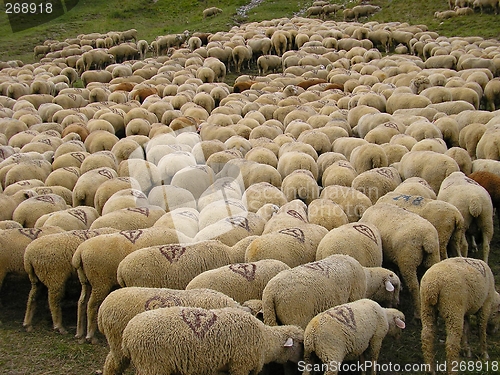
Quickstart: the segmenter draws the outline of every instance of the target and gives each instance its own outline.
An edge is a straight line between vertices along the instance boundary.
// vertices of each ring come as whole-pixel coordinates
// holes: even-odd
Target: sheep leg
[[[482,358],[485,362],[489,360],[489,355],[487,349],[487,343],[486,339],[488,322],[491,311],[491,309],[489,308],[484,307],[480,309],[477,315],[478,321],[479,338],[480,344],[480,350]]]
[[[382,335],[375,337],[373,337],[369,344],[367,351],[366,350],[367,357],[371,362],[372,363],[371,374],[376,375],[376,370],[375,365],[378,360],[378,359],[380,352],[384,335],[380,334]]]
[[[32,280],[31,284],[31,288],[29,294],[27,304],[23,325],[27,332],[33,332],[32,322],[36,308],[36,302],[39,289],[39,282],[37,278],[36,280]]]
[[[434,362],[434,342],[436,335],[435,322],[436,324],[436,310],[434,306],[422,305],[421,318],[422,327],[421,334],[421,342],[423,355],[425,363],[430,365],[431,369],[430,373],[434,375],[435,373]]]
[[[100,288],[93,288],[88,301],[87,310],[87,331],[86,340],[94,344],[98,343],[98,339],[94,336],[97,330],[97,317],[98,309],[101,304],[105,298],[110,292],[112,288],[106,285],[100,285]]]
[[[459,360],[459,356],[460,346],[462,339],[463,330],[464,322],[464,316],[454,311],[445,311],[443,318],[445,322],[447,336],[445,345],[446,349],[446,353],[447,369],[449,375],[453,374],[451,364]]]
[[[67,334],[67,332],[63,326],[62,321],[62,315],[61,300],[63,299],[65,292],[65,282],[61,283],[58,283],[55,288],[48,288],[48,296],[49,308],[52,316],[53,326],[54,330],[58,330],[62,334]]]
[[[77,328],[75,337],[78,339],[82,339],[85,334],[85,324],[87,317],[86,313],[90,294],[91,290],[90,284],[86,283],[82,283],[82,288],[80,297],[78,302],[77,315]]]
[[[130,363],[130,359],[126,358],[122,355],[118,359],[113,351],[110,351],[107,356],[104,365],[102,375],[121,375],[128,367]]]
[[[417,272],[416,268],[406,266],[401,269],[400,270],[402,277],[408,288],[413,300],[414,311],[414,315],[415,319],[420,319],[420,299],[419,282],[417,276]]]
[[[462,336],[461,346],[462,350],[463,356],[470,358],[472,355],[470,347],[468,343],[468,339],[470,328],[469,319],[470,318],[466,316],[464,319],[464,326]]]

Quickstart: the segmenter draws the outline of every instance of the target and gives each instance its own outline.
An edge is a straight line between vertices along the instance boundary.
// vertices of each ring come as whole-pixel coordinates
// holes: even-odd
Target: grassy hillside
[[[77,5],[64,15],[47,23],[13,34],[5,11],[4,2],[0,6],[0,60],[19,59],[31,63],[33,47],[48,39],[62,40],[82,33],[99,32],[103,33],[112,30],[125,30],[133,27],[137,29],[141,38],[151,41],[158,35],[181,32],[185,30],[214,32],[228,30],[239,23],[299,15],[303,15],[305,9],[311,4],[312,0],[273,1],[269,0],[260,1],[258,6],[249,10],[246,18],[237,13],[237,9],[249,3],[249,0],[156,0],[79,0]],[[374,0],[370,3],[380,5],[383,9],[371,19],[381,22],[401,21],[416,24],[423,24],[445,36],[458,36],[477,35],[489,38],[500,38],[500,17],[493,14],[478,14],[454,18],[440,22],[432,17],[435,11],[447,9],[447,0]],[[203,8],[217,6],[223,9],[223,13],[219,16],[204,20],[202,16]],[[352,7],[355,3],[342,0],[332,0]],[[340,14],[335,20],[341,20]]]

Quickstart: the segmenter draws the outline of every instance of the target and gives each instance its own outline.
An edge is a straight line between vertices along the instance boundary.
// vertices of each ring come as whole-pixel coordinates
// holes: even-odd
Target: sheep
[[[372,205],[370,198],[361,192],[351,187],[336,185],[331,185],[326,187],[321,191],[320,198],[329,199],[341,206],[348,218],[349,222],[353,222],[358,221],[366,209]]]
[[[322,186],[324,188],[331,185],[351,186],[352,182],[357,175],[357,173],[351,163],[346,160],[339,160],[334,162],[323,170],[323,172],[318,172],[321,176]],[[321,169],[319,161],[321,160],[318,157],[318,167]]]
[[[368,170],[360,174],[353,179],[351,187],[365,194],[371,201],[374,205],[380,197],[393,190],[401,183],[401,179],[397,170],[393,167],[382,167]]]
[[[428,182],[422,178],[416,177],[410,177],[402,182],[401,184],[396,187],[393,192],[396,193],[410,195],[422,196],[425,198],[436,199],[436,193],[432,189]]]
[[[108,167],[104,167],[92,170],[91,170],[81,175],[78,179],[72,192],[73,196],[73,208],[81,205],[93,207],[95,195],[98,188],[101,184],[110,179],[118,177],[118,175],[116,171]]]
[[[127,287],[111,292],[102,303],[98,313],[98,328],[106,337],[110,350],[106,358],[103,369],[103,375],[115,375],[122,374],[130,364],[125,358],[121,347],[123,331],[130,320],[136,315],[144,311],[174,306],[198,307],[208,309],[213,309],[227,307],[241,308],[239,304],[229,297],[219,292],[208,289],[196,289],[187,291],[162,288]]]
[[[327,199],[318,198],[314,200],[309,204],[308,209],[308,219],[309,223],[314,224],[320,225],[324,227],[329,231],[335,228],[348,223],[349,221],[346,215],[341,206]]]
[[[318,357],[328,369],[325,374],[337,375],[341,364],[344,360],[356,360],[366,352],[369,356],[364,363],[367,366],[376,366],[383,340],[387,335],[397,338],[405,327],[405,316],[401,311],[390,308],[383,308],[376,302],[369,299],[361,299],[356,301],[335,306],[315,316],[309,323],[304,332],[304,361],[299,362],[299,370],[303,369],[303,375],[309,375],[314,366],[312,359],[312,354]],[[376,369],[373,369],[372,373],[376,374]]]
[[[281,188],[287,200],[290,201],[294,199],[302,199],[306,204],[310,204],[314,200],[318,198],[320,193],[320,189],[311,171],[303,169],[299,169],[293,171],[283,178]]]
[[[251,263],[233,263],[229,265],[206,271],[193,278],[184,289],[188,290],[202,288],[207,288],[221,292],[240,303],[253,299],[262,299],[262,293],[269,280],[281,271],[291,268],[284,263],[278,260],[270,259],[266,259]]]
[[[248,313],[234,308],[207,310],[199,308],[179,307],[170,307],[163,309],[157,309],[140,313],[130,320],[123,332],[122,347],[126,360],[130,360],[137,370],[145,375],[183,373],[214,373],[222,369],[235,374],[260,373],[265,363],[274,362],[284,364],[288,361],[297,363],[303,355],[303,329],[293,326],[269,327]],[[200,351],[199,347],[214,348],[208,352]]]
[[[378,203],[366,210],[359,221],[361,223],[368,223],[376,226],[379,230],[382,240],[384,261],[394,263],[398,268],[404,282],[408,288],[413,299],[414,313],[415,318],[419,318],[420,305],[419,292],[419,283],[417,275],[417,268],[422,265],[427,268],[440,261],[438,232],[432,224],[418,215],[387,203]]]
[[[25,200],[16,207],[12,215],[12,219],[16,221],[26,228],[34,228],[37,220],[45,214],[65,210],[67,207],[66,201],[60,196],[56,194],[41,194]]]
[[[435,194],[439,191],[442,181],[453,172],[457,172],[460,169],[456,161],[449,156],[432,151],[412,151],[403,156],[397,168],[403,180],[412,177],[420,177],[426,180],[431,186]]]
[[[207,18],[218,15],[218,14],[222,13],[222,9],[215,7],[211,7],[203,10],[203,18]]]
[[[489,7],[493,8],[495,14],[499,14],[498,13],[499,6],[497,1],[491,0],[474,0],[472,5],[473,9],[480,8],[480,12],[482,15],[483,11],[483,8],[489,8]]]
[[[143,247],[163,244],[189,242],[188,238],[174,230],[155,227],[150,229],[126,230],[110,234],[104,234],[87,240],[80,244],[74,254],[71,263],[76,270],[82,288],[77,310],[77,329],[75,337],[81,340],[85,334],[85,324],[87,321],[87,334],[85,338],[92,342],[97,342],[95,335],[97,327],[97,311],[100,304],[113,288],[119,285],[116,274],[119,263],[128,254]],[[105,251],[101,251],[104,247]]]
[[[447,177],[442,183],[437,198],[452,204],[460,211],[464,219],[464,224],[466,231],[466,236],[475,251],[477,248],[474,235],[479,233],[482,244],[482,255],[484,262],[488,261],[491,240],[493,235],[493,206],[491,198],[487,190],[478,183],[461,172],[454,172]],[[462,256],[467,256],[467,248]]]
[[[58,211],[41,216],[35,223],[35,228],[50,226],[57,226],[67,231],[74,230],[82,230],[89,229],[92,224],[99,216],[98,212],[92,207],[81,206],[76,208],[70,208],[62,211]]]
[[[488,361],[489,357],[487,350],[486,333],[488,321],[500,311],[500,295],[495,289],[494,277],[488,264],[478,259],[466,258],[449,258],[434,265],[426,271],[421,280],[421,287],[420,291],[422,328],[421,334],[422,350],[425,363],[430,365],[431,373],[435,375],[434,342],[436,335],[436,326],[438,314],[444,321],[446,329],[446,351],[447,373],[452,375],[452,364],[460,360],[459,353],[461,345],[467,356],[471,357],[471,351],[468,345],[469,323],[469,315],[476,315],[479,334],[479,347],[482,359]]]
[[[152,227],[159,218],[165,214],[165,210],[162,207],[148,205],[147,206],[133,207],[128,207],[111,211],[99,217],[90,225],[90,229],[95,229],[109,227],[121,230],[132,230],[148,228]]]
[[[500,182],[500,177],[496,174],[485,170],[483,171],[477,171],[470,174],[467,177],[475,181],[488,191],[491,198],[494,209],[497,211],[497,216],[500,215],[500,198],[499,193],[497,187]]]
[[[484,94],[483,99],[485,102],[485,106],[487,110],[491,111],[495,111],[496,109],[500,109],[500,78],[496,77],[488,81],[488,82],[484,88]]]
[[[343,254],[335,254],[318,261],[312,262],[287,270],[282,271],[270,280],[264,289],[262,299],[263,305],[264,323],[273,326],[280,324],[293,324],[304,328],[315,315],[334,306],[364,298],[370,298],[379,294],[390,303],[399,301],[399,278],[391,271],[380,268],[363,267],[353,257]]]
[[[89,238],[102,234],[116,232],[116,230],[107,228],[98,230],[74,230],[51,234],[37,238],[28,245],[24,253],[24,268],[31,282],[31,289],[29,294],[23,326],[29,333],[33,330],[32,321],[35,313],[37,298],[41,284],[47,287],[49,306],[52,318],[53,325],[53,329],[58,331],[62,334],[66,334],[67,332],[62,323],[62,316],[61,301],[64,296],[65,288],[68,281],[73,275],[76,279],[75,271],[71,264],[71,259],[79,244]]]
[[[259,75],[264,75],[270,72],[275,74],[278,70],[278,69],[282,68],[282,61],[281,57],[274,55],[261,55],[263,56],[259,56],[257,60],[257,64]]]
[[[117,269],[117,276],[118,282],[122,287],[129,286],[160,287],[178,289],[185,289],[188,283],[196,276],[208,270],[228,265],[230,261],[227,246],[216,240],[209,240],[190,244],[171,244],[146,247],[133,252],[125,257],[120,263]]]
[[[394,204],[409,211],[417,214],[430,222],[437,229],[439,240],[440,256],[441,260],[446,259],[450,253],[454,256],[460,256],[466,252],[467,244],[465,236],[465,225],[463,216],[457,208],[452,204],[444,201],[426,198],[416,195],[403,194],[395,192],[391,192],[380,198],[376,203],[387,203]]]
[[[275,230],[264,234],[250,243],[245,252],[245,262],[253,262],[264,259],[274,259],[279,260],[285,263],[290,267],[294,267],[314,260],[317,246],[323,236],[328,232],[326,228],[318,225],[301,223],[297,226],[293,226],[293,222],[290,221],[290,226]],[[276,248],[275,243],[280,243],[284,245]]]
[[[334,254],[343,254],[352,256],[355,259],[364,267],[381,267],[383,255],[382,248],[382,241],[378,228],[371,224],[363,224],[355,222],[342,225],[329,231],[320,242],[317,248],[315,261],[317,261]]]

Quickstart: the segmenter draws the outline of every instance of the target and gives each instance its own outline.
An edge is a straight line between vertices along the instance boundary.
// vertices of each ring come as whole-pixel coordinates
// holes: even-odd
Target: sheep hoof
[[[62,327],[54,327],[54,330],[58,331],[59,333],[64,335],[68,333],[67,330],[66,330]]]
[[[76,337],[78,338],[78,342],[79,344],[83,344],[87,342],[86,341],[85,338],[81,337],[80,338]]]
[[[93,345],[95,345],[99,343],[99,340],[95,337],[88,337],[87,336],[86,341]]]
[[[29,332],[27,333],[33,332],[33,327],[30,325],[24,327],[26,331],[27,332]]]

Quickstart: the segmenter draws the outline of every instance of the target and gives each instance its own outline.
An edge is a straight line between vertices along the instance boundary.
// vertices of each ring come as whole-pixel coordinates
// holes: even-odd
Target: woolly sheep
[[[217,240],[209,240],[190,244],[169,244],[142,248],[126,256],[120,263],[117,269],[117,278],[120,286],[133,286],[156,287],[179,289],[185,289],[188,283],[196,276],[208,270],[224,266],[230,263],[227,246]]]
[[[320,225],[324,227],[330,231],[335,228],[348,223],[349,221],[341,206],[327,199],[318,198],[312,201],[308,206],[308,210],[307,214],[309,223],[314,224]]]
[[[416,214],[390,204],[380,203],[368,208],[360,219],[360,223],[368,223],[376,226],[379,230],[382,240],[384,260],[395,264],[398,268],[404,282],[408,288],[412,297],[415,317],[419,317],[420,302],[419,295],[419,282],[417,276],[417,268],[421,265],[427,268],[440,261],[438,233],[434,226],[426,220]]]
[[[253,184],[247,188],[243,194],[242,198],[243,204],[247,207],[248,211],[252,212],[256,212],[264,205],[269,203],[281,206],[287,202],[287,200],[284,194],[281,190],[267,182],[262,182]]]
[[[253,299],[262,299],[262,293],[269,280],[283,270],[291,268],[284,263],[278,260],[270,259],[266,259],[251,263],[233,263],[229,265],[203,272],[192,279],[185,288],[187,290],[201,288],[207,288],[221,292],[240,303]]]
[[[76,273],[71,263],[71,259],[78,246],[87,239],[101,234],[117,232],[115,230],[106,228],[98,230],[77,230],[51,234],[37,238],[28,245],[24,253],[24,268],[28,275],[31,282],[31,288],[28,299],[23,325],[28,332],[32,331],[32,321],[35,313],[39,289],[42,284],[48,289],[48,299],[53,325],[53,329],[58,331],[62,334],[68,333],[63,326],[63,319],[61,305],[61,301],[65,294],[65,290],[68,280],[72,277],[76,278]]]
[[[60,196],[56,194],[45,194],[41,195],[38,195],[25,200],[17,206],[13,213],[12,219],[16,221],[26,228],[34,228],[37,220],[44,214],[65,210],[67,207],[66,201]]]
[[[78,179],[73,190],[73,207],[76,207],[80,205],[89,206],[94,206],[94,200],[96,192],[99,186],[106,181],[118,177],[118,176],[115,170],[107,167],[103,167],[89,171],[81,175]]]
[[[188,291],[160,288],[127,287],[111,292],[102,303],[98,313],[98,328],[106,337],[110,350],[106,358],[103,369],[103,375],[117,375],[123,373],[129,365],[124,356],[121,345],[123,331],[130,320],[136,315],[144,311],[175,306],[198,307],[208,309],[213,309],[227,307],[240,308],[239,304],[229,297],[219,292],[208,289],[196,289]]]
[[[403,156],[397,168],[403,180],[412,177],[420,177],[426,180],[431,186],[434,192],[438,192],[443,180],[453,172],[459,171],[459,167],[455,160],[446,155],[431,151],[416,151],[408,153]]]
[[[129,207],[112,211],[99,217],[91,224],[90,229],[95,229],[109,227],[121,230],[132,230],[148,228],[152,227],[159,218],[165,214],[165,211],[161,207],[148,205],[149,206],[133,207]]]
[[[416,177],[410,177],[402,182],[401,184],[396,187],[393,192],[396,193],[410,195],[422,196],[425,198],[436,199],[436,193],[432,189],[428,182],[422,178]]]
[[[485,171],[477,171],[466,176],[472,179],[478,183],[485,188],[488,192],[491,198],[493,206],[497,212],[497,216],[500,212],[498,209],[500,206],[500,198],[499,193],[497,187],[500,183],[500,177],[496,174],[491,172]]]
[[[459,210],[452,204],[444,201],[426,198],[419,196],[391,192],[380,198],[377,203],[387,203],[394,204],[409,211],[417,214],[430,222],[436,229],[438,233],[440,253],[441,260],[446,259],[449,254],[456,256],[460,256],[465,253],[467,246],[465,235],[465,226],[463,217]]]
[[[422,277],[420,293],[421,299],[421,313],[422,325],[421,338],[424,361],[431,366],[431,373],[435,375],[434,348],[434,342],[436,335],[436,326],[438,314],[443,318],[446,328],[446,353],[447,373],[452,375],[451,365],[460,359],[459,352],[462,347],[468,357],[472,355],[468,345],[469,321],[470,315],[476,315],[479,329],[479,348],[483,360],[488,360],[489,356],[487,351],[486,332],[488,321],[500,311],[500,296],[495,289],[494,277],[489,266],[485,262],[478,259],[466,258],[451,258],[442,261],[429,268]]]
[[[293,171],[283,178],[281,188],[287,200],[290,201],[296,199],[302,199],[306,204],[310,204],[314,200],[318,198],[320,193],[320,188],[311,171],[302,169],[298,169]]]
[[[210,310],[184,307],[172,307],[164,309],[158,309],[141,313],[132,318],[123,332],[122,347],[126,360],[130,360],[136,369],[145,375],[183,373],[213,373],[223,368],[234,374],[260,373],[265,363],[274,362],[284,364],[288,361],[297,363],[303,354],[303,330],[295,326],[269,327],[250,314],[239,309],[230,308]],[[200,352],[199,347],[214,348],[208,352]],[[181,360],[187,352],[190,360]],[[195,322],[206,322],[200,325]]]
[[[50,226],[57,226],[67,231],[74,230],[83,230],[88,229],[99,216],[98,212],[92,207],[80,206],[76,208],[69,208],[62,211],[58,211],[41,216],[35,223],[34,228]]]
[[[352,182],[351,187],[365,194],[371,201],[374,205],[380,197],[393,190],[402,182],[399,174],[395,168],[391,167],[382,167],[368,170],[356,176]]]
[[[42,228],[20,228],[3,230],[0,240],[0,290],[6,276],[11,273],[25,276],[26,272],[23,266],[23,257],[27,246],[34,240],[40,237],[50,234],[62,232],[62,229],[58,227],[46,227]]]
[[[87,340],[96,342],[95,334],[97,327],[97,311],[100,304],[113,288],[119,285],[116,274],[119,263],[126,255],[140,248],[163,244],[189,242],[188,238],[173,229],[154,228],[133,230],[124,230],[117,233],[101,235],[84,241],[76,250],[71,262],[77,273],[82,288],[77,310],[77,325],[76,338],[81,339],[85,334],[85,324],[87,321]]]
[[[332,366],[324,373],[330,375],[336,375],[342,362],[346,360],[356,360],[365,353],[370,353],[364,364],[370,361],[373,367],[377,362],[383,340],[386,336],[397,337],[405,327],[405,316],[401,311],[390,308],[383,308],[376,302],[369,299],[361,299],[356,301],[335,306],[319,314],[312,319],[307,326],[304,333],[304,361],[299,363],[299,367],[304,368],[303,375],[309,375],[315,366],[311,358],[313,353],[327,366]],[[373,369],[373,374],[376,374],[376,369]]]
[[[388,275],[396,276],[390,271],[380,272],[378,268],[363,267],[352,257],[342,254],[336,254],[319,261],[309,263],[287,270],[282,271],[270,280],[263,291],[263,303],[264,323],[274,326],[280,324],[293,324],[302,327],[306,327],[310,320],[317,314],[334,306],[364,298],[371,298],[371,294],[376,294],[380,289],[389,290],[391,303],[395,298],[395,294],[399,294],[399,288],[396,289],[394,285],[386,283]]]
[[[490,244],[493,234],[493,205],[488,191],[475,181],[467,177],[461,172],[454,172],[445,179],[441,185],[437,198],[452,204],[459,210],[463,217],[466,234],[472,247],[477,251],[477,247],[474,235],[479,234],[482,244],[483,260],[487,263],[489,255]],[[467,250],[462,255],[467,256]]]
[[[485,159],[500,160],[500,150],[497,145],[497,141],[500,135],[500,131],[495,127],[490,127],[485,131],[479,140],[476,147],[476,157],[479,159]]]
[[[324,188],[331,185],[351,186],[352,182],[357,175],[357,173],[351,163],[346,160],[339,160],[334,162],[321,172],[322,186]]]
[[[316,260],[320,260],[334,254],[343,254],[352,256],[355,259],[364,267],[381,267],[383,255],[382,248],[382,241],[378,228],[371,224],[349,223],[329,231],[323,238],[317,247],[316,256]]]
[[[349,222],[358,221],[366,209],[372,205],[370,198],[361,192],[351,187],[336,185],[331,185],[324,188],[320,194],[320,198],[329,199],[341,206],[348,218]]]
[[[290,267],[294,267],[306,263],[313,261],[316,253],[316,249],[319,243],[328,230],[321,226],[313,224],[308,224],[300,223],[303,225],[297,226],[292,226],[294,222],[290,222],[290,226],[275,230],[272,232],[264,234],[250,243],[245,252],[245,262],[254,262],[264,259],[276,259],[282,261]],[[276,243],[284,245],[276,248]]]

